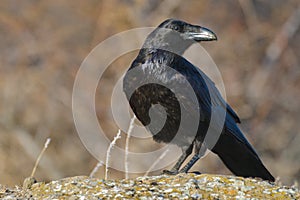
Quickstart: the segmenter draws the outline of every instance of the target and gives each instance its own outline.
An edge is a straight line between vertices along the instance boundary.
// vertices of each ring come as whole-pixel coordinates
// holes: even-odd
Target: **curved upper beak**
[[[192,39],[198,42],[203,41],[210,41],[217,40],[217,37],[215,33],[208,29],[204,27],[198,26],[191,26],[191,29],[187,32],[186,33],[188,38],[191,39]]]

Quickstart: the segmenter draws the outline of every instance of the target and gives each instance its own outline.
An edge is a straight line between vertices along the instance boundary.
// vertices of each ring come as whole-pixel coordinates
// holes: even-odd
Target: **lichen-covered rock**
[[[204,174],[199,175],[193,174],[181,174],[174,176],[163,175],[159,176],[149,176],[139,177],[135,179],[121,180],[114,180],[92,179],[84,176],[72,177],[46,183],[36,183],[32,185],[30,189],[15,188],[15,190],[4,190],[0,186],[0,198],[9,199],[16,197],[20,198],[45,199],[97,199],[101,198],[122,199],[233,199],[300,199],[300,194],[298,189],[293,187],[280,186],[276,184],[261,180],[231,176],[212,175]]]

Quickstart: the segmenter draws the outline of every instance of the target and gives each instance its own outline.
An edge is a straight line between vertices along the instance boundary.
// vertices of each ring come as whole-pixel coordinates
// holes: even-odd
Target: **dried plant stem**
[[[44,147],[40,153],[35,163],[33,170],[32,169],[31,177],[33,177],[36,171],[36,170],[41,158],[45,151],[48,147],[49,143],[51,142],[51,138],[47,138],[46,143],[45,141]]]
[[[134,128],[134,122],[136,118],[136,116],[134,115],[131,120],[130,123],[127,133],[126,141],[125,146],[125,157],[124,161],[125,165],[125,178],[127,179],[129,178],[128,167],[128,158],[129,146],[129,142],[133,128]]]
[[[112,149],[115,145],[117,140],[121,138],[121,131],[120,128],[117,134],[114,138],[112,142],[110,144],[107,150],[106,159],[105,175],[105,180],[107,180],[108,172],[109,164],[109,160],[111,155],[111,151]]]
[[[89,176],[91,178],[93,178],[96,173],[99,169],[99,168],[103,166],[104,162],[103,164],[103,161],[99,161],[92,171],[91,172]]]
[[[157,164],[165,157],[169,150],[170,149],[168,149],[164,151],[161,155],[150,167],[144,175],[144,176],[148,176],[148,175]]]

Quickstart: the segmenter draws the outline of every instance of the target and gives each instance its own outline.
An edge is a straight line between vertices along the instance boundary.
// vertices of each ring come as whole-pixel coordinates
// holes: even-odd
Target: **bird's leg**
[[[182,150],[182,154],[175,165],[173,167],[171,170],[163,170],[163,173],[166,174],[173,175],[178,174],[179,169],[182,164],[186,159],[192,152],[193,146],[193,144],[192,144],[185,149],[183,146]]]
[[[180,171],[180,173],[187,173],[190,168],[198,161],[200,157],[199,154],[195,154],[191,159]]]
[[[194,155],[191,159],[180,171],[180,173],[187,173],[192,166],[204,155],[206,151],[206,147],[204,145],[202,149],[201,150],[202,143],[200,141],[196,140],[194,141],[195,147],[195,153]]]

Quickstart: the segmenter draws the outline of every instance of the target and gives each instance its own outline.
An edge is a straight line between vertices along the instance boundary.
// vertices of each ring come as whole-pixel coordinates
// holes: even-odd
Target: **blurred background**
[[[12,186],[23,182],[24,178],[29,176],[35,161],[47,138],[51,137],[52,141],[44,156],[35,176],[40,181],[47,181],[69,176],[88,175],[97,162],[84,147],[76,132],[72,116],[72,91],[74,79],[81,63],[91,50],[102,41],[116,33],[137,27],[156,26],[167,18],[176,18],[208,27],[218,35],[218,42],[202,44],[218,66],[223,78],[229,103],[239,115],[242,121],[241,127],[258,152],[268,169],[286,185],[291,185],[300,180],[300,64],[300,29],[300,4],[298,0],[275,0],[271,1],[255,0],[206,1],[202,0],[154,0],[150,1],[134,0],[88,0],[84,1],[36,0],[2,0],[0,4],[0,121],[0,183]],[[111,140],[117,132],[117,127],[111,118],[110,99],[112,88],[138,52],[134,51],[113,62],[102,78],[96,96],[97,113],[101,124]],[[194,166],[193,170],[198,170],[206,173],[231,174],[216,155],[210,154]],[[124,178],[124,173],[110,170],[109,178]],[[103,178],[104,168],[100,168],[95,177]],[[146,146],[150,146],[154,144],[150,139]],[[131,178],[140,174],[130,174]],[[120,140],[121,147],[125,140]]]

